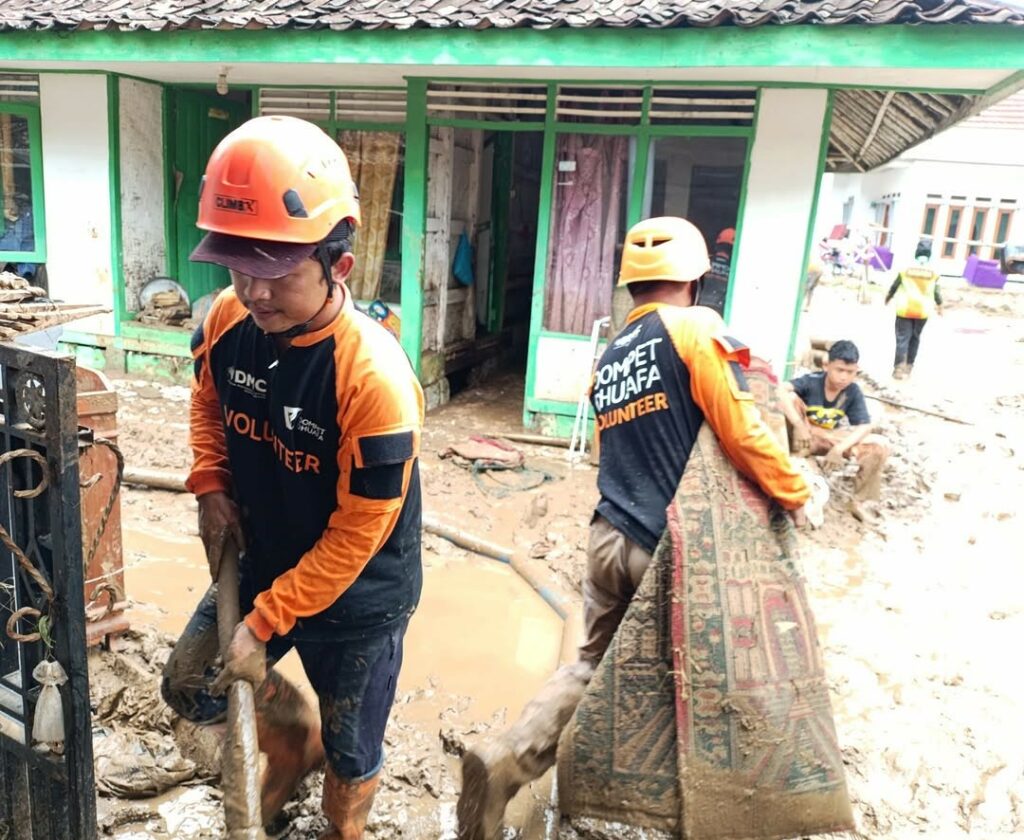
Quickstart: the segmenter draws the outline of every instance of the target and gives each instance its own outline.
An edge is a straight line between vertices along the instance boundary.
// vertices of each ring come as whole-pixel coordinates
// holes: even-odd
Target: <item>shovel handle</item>
[[[261,808],[259,773],[259,751],[256,725],[254,692],[252,685],[244,681],[237,681],[228,686],[228,732],[222,751],[222,783],[224,794],[225,821],[229,840],[265,840]],[[218,637],[222,656],[226,654],[240,617],[239,596],[239,551],[233,540],[228,539],[223,550],[217,582]]]

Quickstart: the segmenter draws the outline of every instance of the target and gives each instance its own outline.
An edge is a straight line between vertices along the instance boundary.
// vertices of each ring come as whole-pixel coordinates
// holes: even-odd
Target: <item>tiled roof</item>
[[[236,28],[357,29],[459,28],[463,29],[588,27],[645,28],[787,25],[978,23],[1024,24],[1024,8],[993,0],[4,0],[0,5],[0,29],[79,29],[162,30],[209,28],[232,29]]]

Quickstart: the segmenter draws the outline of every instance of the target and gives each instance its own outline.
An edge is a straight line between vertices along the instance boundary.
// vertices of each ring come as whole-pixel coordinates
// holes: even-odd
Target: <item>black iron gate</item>
[[[0,782],[0,840],[95,840],[96,817],[83,593],[83,559],[78,461],[80,444],[77,424],[75,366],[72,359],[0,344],[0,524],[6,533],[0,533]],[[60,688],[65,740],[62,745],[33,745],[32,730],[41,689],[33,677],[33,669],[48,658],[60,663],[68,679]]]

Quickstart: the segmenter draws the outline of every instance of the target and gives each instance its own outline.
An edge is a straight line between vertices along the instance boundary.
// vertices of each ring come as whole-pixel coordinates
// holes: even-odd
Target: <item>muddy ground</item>
[[[860,305],[852,287],[821,287],[802,333],[855,339],[862,348],[866,392],[966,421],[958,423],[874,401],[869,406],[894,449],[880,504],[866,506],[862,523],[844,508],[848,477],[833,477],[836,491],[823,528],[801,536],[803,562],[818,623],[859,832],[863,837],[999,837],[1024,832],[1024,728],[1018,724],[1022,679],[1014,663],[1024,630],[1024,515],[1019,510],[1024,484],[1024,294],[948,289],[946,314],[928,325],[912,381],[891,381],[892,315],[878,300]],[[461,746],[514,717],[558,661],[562,622],[509,570],[428,535],[425,540],[426,577],[423,606],[410,627],[400,693],[388,734],[384,781],[368,833],[371,838],[452,838]],[[128,585],[136,628],[157,627],[129,640],[124,653],[94,655],[98,740],[124,734],[152,764],[151,778],[190,773],[189,784],[147,799],[100,798],[102,824],[108,836],[123,838],[218,837],[222,828],[209,744],[162,710],[153,678],[207,582],[195,528],[195,503],[187,496],[127,487],[123,507]],[[576,600],[584,558],[586,527],[596,496],[594,468],[567,465],[564,449],[522,445],[528,465],[556,476],[550,484],[496,498],[440,453],[466,435],[521,431],[522,376],[510,372],[463,394],[428,417],[422,462],[426,512],[544,562]],[[118,382],[120,442],[130,465],[168,470],[187,469],[187,388],[127,379]],[[550,808],[551,784],[547,779],[520,795],[510,812],[511,837],[650,837],[620,828],[559,826]],[[319,827],[318,779],[313,776],[278,828],[282,838],[314,838]],[[285,662],[285,671],[301,680],[297,662]],[[138,738],[140,719],[150,737]]]

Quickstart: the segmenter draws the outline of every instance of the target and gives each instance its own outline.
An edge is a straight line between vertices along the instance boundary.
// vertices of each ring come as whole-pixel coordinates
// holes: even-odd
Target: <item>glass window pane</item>
[[[980,241],[982,236],[987,213],[983,209],[975,211],[972,227],[971,240],[974,241]]]
[[[937,207],[931,206],[926,209],[924,225],[923,224],[922,234],[929,236],[933,235],[935,223]]]
[[[355,238],[354,253],[356,264],[348,283],[356,299],[364,301],[382,300],[394,303],[400,301],[401,261],[401,208],[404,161],[404,135],[397,132],[344,130],[339,132],[337,139],[347,157],[359,191],[362,220]]]
[[[0,251],[31,253],[36,248],[32,199],[32,180],[29,123],[27,118],[16,114],[0,113],[0,199],[3,225],[0,231]]]
[[[680,216],[692,222],[703,234],[712,258],[712,268],[703,285],[700,303],[722,313],[731,269],[732,253],[743,181],[747,142],[745,138],[717,137],[672,137],[657,139],[654,144],[644,216]]]
[[[954,256],[956,249],[958,233],[960,226],[962,212],[962,208],[955,208],[950,208],[946,234],[947,240],[943,247],[943,257],[950,258]]]
[[[583,335],[590,335],[595,320],[610,315],[613,288],[617,276],[629,194],[629,161],[630,139],[623,136],[577,134],[559,134],[557,139],[546,290],[545,327],[552,331]]]
[[[996,243],[1000,245],[1006,242],[1009,228],[1009,224],[1012,217],[1012,211],[1001,211],[998,220],[996,236]]]

